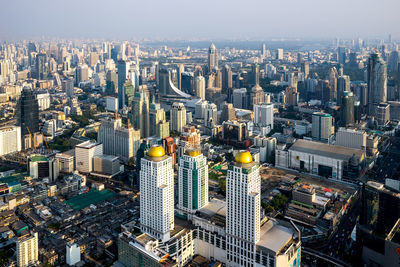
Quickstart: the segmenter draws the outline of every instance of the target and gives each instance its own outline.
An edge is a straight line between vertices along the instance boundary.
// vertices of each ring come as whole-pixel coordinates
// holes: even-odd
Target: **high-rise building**
[[[207,159],[201,152],[200,148],[189,148],[183,156],[179,158],[178,179],[178,189],[179,195],[177,208],[190,214],[194,213],[208,204],[208,170]]]
[[[339,75],[337,70],[335,67],[331,67],[333,68],[330,68],[328,76],[329,78],[329,91],[325,91],[323,92],[323,96],[321,100],[324,102],[333,101],[336,99],[337,99],[337,82]]]
[[[205,78],[202,76],[197,76],[195,79],[195,90],[196,96],[202,99],[203,100],[205,100]]]
[[[246,88],[239,88],[241,89],[236,89],[233,91],[232,98],[233,106],[236,108],[243,109],[247,109],[248,103],[248,97]]]
[[[43,80],[47,78],[47,70],[46,66],[47,60],[47,55],[43,53],[39,53],[41,54],[37,54],[36,59],[36,79],[41,80]]]
[[[84,64],[80,64],[76,69],[76,80],[75,80],[77,87],[82,82],[88,81],[89,79],[89,69],[88,65]]]
[[[65,92],[68,97],[73,97],[74,95],[74,84],[72,79],[66,79],[62,81],[62,88],[64,92]]]
[[[149,103],[149,99],[148,94],[145,92],[145,88],[142,88],[142,90],[138,92],[136,92],[134,97],[132,101],[132,108],[129,114],[129,118],[135,129],[139,129],[140,130],[141,136],[145,138],[150,136],[150,131],[149,110],[150,106]]]
[[[280,48],[276,50],[276,60],[283,60],[283,49]]]
[[[32,134],[39,131],[39,110],[37,98],[33,91],[28,87],[24,87],[21,94],[20,98],[17,104],[17,125],[21,127],[21,138],[24,139],[25,135],[29,134],[29,132]],[[25,147],[24,143],[22,147]]]
[[[141,159],[140,182],[140,222],[142,232],[146,233],[164,242],[170,240],[170,230],[174,230],[174,175],[172,162],[172,158],[166,155],[164,149],[160,146],[152,146],[149,150],[146,156]]]
[[[66,262],[69,266],[73,266],[79,262],[81,261],[81,251],[80,246],[79,246],[75,243],[67,243],[66,248]]]
[[[256,243],[260,240],[261,216],[261,180],[259,172],[259,166],[254,162],[251,154],[247,151],[240,151],[235,156],[235,160],[229,165],[226,183],[226,229],[227,251],[227,266],[249,266],[256,265]]]
[[[170,111],[170,125],[171,131],[182,132],[182,128],[186,125],[186,109],[183,103],[178,102],[174,102]]]
[[[204,113],[204,124],[207,128],[208,127],[212,128],[213,126],[218,124],[218,119],[217,121],[218,116],[218,112],[217,107],[214,103],[208,103],[205,108]]]
[[[76,171],[77,170],[83,173],[89,173],[93,171],[93,157],[98,155],[102,155],[103,153],[103,144],[97,143],[92,143],[91,141],[87,141],[82,143],[75,146]]]
[[[214,44],[212,43],[209,49],[208,54],[208,66],[209,72],[213,71],[214,69],[218,67],[218,53],[216,48]]]
[[[368,94],[368,115],[373,116],[375,115],[375,110],[378,105],[383,102],[387,102],[387,69],[385,61],[381,57],[378,53],[372,53],[368,59],[367,72]]]
[[[345,91],[350,92],[351,88],[350,87],[350,77],[347,75],[341,75],[343,76],[339,76],[337,80],[337,104],[341,105],[341,101]]]
[[[106,91],[108,95],[115,95],[118,91],[118,77],[116,72],[114,71],[116,70],[108,70],[106,74]]]
[[[222,90],[225,91],[230,88],[234,88],[232,86],[232,72],[231,68],[227,65],[225,65],[222,71]]]
[[[166,121],[165,111],[161,107],[160,103],[155,103],[154,98],[153,99],[151,105],[150,103],[149,120],[149,126],[150,136],[156,136],[160,138],[160,139],[164,139],[170,135],[169,126],[169,121]]]
[[[225,103],[222,109],[220,120],[221,125],[224,121],[231,121],[236,119],[236,114],[235,110],[233,106],[233,104],[229,103]]]
[[[11,153],[20,151],[22,149],[21,136],[21,128],[18,126],[6,126],[8,127],[4,127],[0,128],[0,156],[2,156]]]
[[[309,62],[302,62],[301,65],[301,72],[304,73],[304,77],[305,79],[308,78],[309,74]]]
[[[332,134],[332,130],[333,124],[332,117],[330,114],[319,112],[314,112],[312,116],[312,135],[313,139],[326,141],[329,140]]]
[[[122,122],[120,117],[115,119],[103,119],[101,122],[98,133],[97,141],[103,145],[103,153],[109,155],[113,155],[119,157],[123,161],[127,163],[131,159],[135,156],[140,144],[140,131],[135,129],[131,126],[123,127]]]
[[[128,62],[124,60],[118,60],[118,66],[117,64],[118,72],[118,96],[119,108],[121,109],[123,108],[126,101],[125,102],[125,98],[124,85],[127,78],[128,78],[129,62]]]
[[[260,53],[261,51],[260,55],[263,60],[265,58],[267,53],[266,49],[266,45],[264,42],[261,47],[261,49]]]
[[[338,63],[344,65],[346,62],[346,48],[341,46],[337,48],[337,53]]]
[[[354,96],[352,92],[350,91],[344,91],[343,94],[341,101],[341,125],[345,127],[348,127],[354,124]]]
[[[38,235],[37,231],[32,233],[18,238],[16,242],[16,250],[17,266],[20,267],[35,266],[38,262]]]
[[[335,145],[336,145],[350,148],[366,150],[367,135],[365,131],[358,130],[352,129],[348,129],[340,127],[337,132],[336,135],[336,140]]]
[[[258,126],[265,127],[270,127],[270,131],[271,130],[273,129],[274,121],[274,106],[273,104],[269,104],[263,103],[264,104],[260,104],[254,105],[253,109],[254,115],[254,124]]]

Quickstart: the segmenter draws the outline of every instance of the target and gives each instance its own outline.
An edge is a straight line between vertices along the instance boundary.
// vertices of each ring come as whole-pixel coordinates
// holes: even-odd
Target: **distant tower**
[[[208,54],[208,67],[210,72],[214,70],[217,66],[218,68],[218,53],[216,48],[214,44],[212,43],[209,49]]]
[[[154,146],[149,149],[147,155],[139,161],[141,165],[140,176],[140,217],[141,231],[150,235],[164,242],[170,240],[170,231],[174,229],[174,176],[172,158],[166,155],[162,146]]]
[[[126,80],[128,76],[129,64],[130,63],[124,60],[118,60],[118,98],[119,108],[121,109],[123,108],[126,101],[125,100],[125,94],[124,89],[125,91],[124,85]]]
[[[261,192],[261,181],[259,171],[259,166],[254,162],[251,154],[247,151],[241,151],[236,154],[234,162],[229,165],[226,182],[226,229],[227,251],[227,266],[256,266],[256,243],[260,240],[261,202],[260,198]]]
[[[261,57],[263,60],[266,56],[266,45],[264,42],[261,47]]]
[[[379,54],[373,52],[368,59],[367,72],[368,94],[368,115],[374,116],[374,111],[378,105],[382,102],[386,102],[387,98],[387,68],[386,64]]]
[[[205,100],[205,78],[202,76],[197,76],[195,80],[195,90],[196,96],[202,99],[203,100]]]
[[[174,103],[173,104],[170,113],[170,123],[171,131],[173,131],[182,132],[182,128],[186,125],[186,109],[183,103],[176,102]]]
[[[185,155],[179,158],[178,183],[178,190],[179,194],[178,199],[178,209],[192,214],[203,207],[208,204],[208,170],[207,159],[201,152],[200,148],[190,148],[186,150]]]
[[[36,60],[36,79],[41,80],[43,80],[47,78],[47,74],[46,65],[47,58],[46,54],[42,53],[38,54],[37,53]]]
[[[324,113],[320,112],[314,112],[312,115],[312,138],[316,140],[323,141],[328,141],[332,134],[332,127],[333,123],[332,116],[329,114]]]
[[[354,97],[353,93],[349,91],[344,91],[343,94],[341,102],[341,122],[342,126],[347,127],[348,127],[354,124]]]
[[[140,92],[136,92],[132,102],[132,110],[130,111],[129,118],[135,129],[140,129],[141,134],[142,135],[140,136],[145,138],[150,136],[150,131],[149,108],[149,99],[143,87],[142,86],[142,90]]]

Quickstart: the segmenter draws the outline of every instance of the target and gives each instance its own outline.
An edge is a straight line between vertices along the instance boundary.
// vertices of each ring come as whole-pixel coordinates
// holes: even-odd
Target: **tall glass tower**
[[[39,110],[37,97],[32,90],[28,87],[24,87],[17,105],[17,125],[21,127],[21,136],[22,138],[30,132],[32,133],[39,132]],[[28,130],[29,127],[29,132]]]

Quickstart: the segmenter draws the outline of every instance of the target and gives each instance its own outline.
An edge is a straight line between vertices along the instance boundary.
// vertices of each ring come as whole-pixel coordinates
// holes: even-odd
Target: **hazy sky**
[[[253,39],[266,40],[272,38],[342,38],[371,37],[386,38],[391,32],[393,39],[400,39],[400,0],[235,0],[72,0],[1,0],[0,17],[0,40],[15,39],[25,39],[45,37],[80,38],[135,39],[147,38],[156,39]]]

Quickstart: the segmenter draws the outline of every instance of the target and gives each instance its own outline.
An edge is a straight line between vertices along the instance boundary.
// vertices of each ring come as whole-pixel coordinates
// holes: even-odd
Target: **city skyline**
[[[392,34],[393,39],[400,38],[400,30],[396,27],[398,20],[395,12],[400,8],[400,2],[393,0],[386,0],[377,2],[372,0],[364,1],[359,0],[348,2],[340,0],[331,5],[315,0],[304,2],[289,0],[277,3],[268,2],[248,1],[244,4],[239,1],[222,1],[214,2],[207,0],[200,5],[189,5],[180,0],[160,2],[144,2],[136,3],[124,0],[119,0],[110,4],[106,1],[88,1],[80,2],[73,0],[66,5],[47,0],[33,1],[23,0],[19,1],[7,1],[0,12],[0,23],[7,26],[0,27],[0,35],[3,40],[11,40],[44,38],[96,38],[127,39],[198,40],[255,39],[264,40],[274,38],[326,39],[335,37],[342,38],[387,38],[388,34]]]

